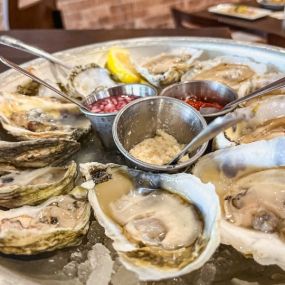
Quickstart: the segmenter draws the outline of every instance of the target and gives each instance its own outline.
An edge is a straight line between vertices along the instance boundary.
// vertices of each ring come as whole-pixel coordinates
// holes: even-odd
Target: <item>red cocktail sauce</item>
[[[183,98],[182,100],[199,111],[200,111],[201,108],[214,108],[219,110],[223,109],[223,106],[215,102],[207,102],[198,100],[194,97],[185,97],[187,98]]]

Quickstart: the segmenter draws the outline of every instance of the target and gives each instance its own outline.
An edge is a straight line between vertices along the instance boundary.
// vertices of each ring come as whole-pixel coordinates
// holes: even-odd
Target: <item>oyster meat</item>
[[[141,59],[133,59],[135,65],[138,72],[152,84],[158,87],[168,85],[172,83],[178,82],[183,74],[187,72],[192,66],[194,61],[201,56],[202,52],[203,51],[190,48],[186,48],[182,49],[175,49],[168,51],[162,53],[153,57]]]
[[[198,61],[194,64],[193,68],[186,73],[182,76],[181,81],[200,80],[208,80],[217,81],[222,83],[230,87],[238,92],[239,97],[246,95],[245,90],[248,90],[248,82],[253,79],[266,73],[267,69],[266,65],[262,63],[258,63],[248,58],[244,58],[235,56],[222,56],[204,61]]]
[[[267,169],[252,173],[238,179],[227,193],[224,199],[225,218],[236,225],[266,233],[277,233],[281,239],[285,242],[285,209],[284,205],[285,195],[285,168],[280,167],[276,169]]]
[[[85,97],[89,95],[94,91],[106,88],[112,87],[118,84],[112,79],[110,74],[107,69],[103,68],[96,64],[92,63],[85,66],[76,66],[69,75],[67,81],[67,89],[72,92],[76,93],[77,95]]]
[[[86,198],[86,192],[83,188],[77,187],[68,195],[59,196],[51,198],[42,204],[37,206],[26,206],[6,211],[0,211],[0,252],[7,254],[26,255],[30,255],[76,245],[80,243],[82,238],[86,233],[89,226],[90,206]]]
[[[242,112],[246,114],[252,113],[253,115],[250,119],[243,121],[239,123],[235,126],[228,129],[223,133],[219,134],[214,141],[214,148],[218,149],[230,146],[232,145],[248,143],[264,139],[268,140],[280,136],[284,136],[285,132],[285,95],[281,95],[277,96],[273,96],[265,97],[261,100],[253,102],[248,106],[240,109],[235,112]]]
[[[194,168],[193,173],[199,177],[204,183],[209,182],[213,183],[220,198],[222,207],[223,217],[221,224],[221,235],[223,243],[231,245],[237,250],[248,256],[252,256],[258,263],[265,265],[277,264],[285,271],[285,209],[284,205],[285,195],[285,137],[280,137],[266,141],[260,141],[224,149],[207,155],[200,159]]]
[[[158,280],[183,275],[199,268],[212,256],[219,244],[218,222],[219,218],[219,201],[211,184],[203,184],[195,177],[189,174],[168,175],[147,173],[112,164],[87,163],[79,165],[83,176],[88,180],[81,186],[89,189],[89,199],[99,223],[105,228],[106,235],[112,239],[114,248],[118,253],[121,261],[127,269],[134,271],[138,276],[140,280]]]
[[[80,144],[76,141],[63,139],[53,138],[49,138],[47,139],[38,139],[27,141],[14,142],[2,141],[0,139],[0,170],[5,171],[5,168],[9,170],[12,166],[20,168],[36,168],[43,167],[51,165],[57,165],[63,162],[72,155],[79,150]]]
[[[13,136],[20,140],[26,140],[55,137],[58,138],[73,139],[77,139],[81,136],[89,131],[91,126],[89,121],[78,109],[74,104],[64,103],[51,98],[44,98],[36,96],[31,97],[23,95],[16,94],[0,93],[0,120],[4,129]]]
[[[75,162],[71,162],[67,167],[48,167],[32,170],[19,171],[15,170],[8,173],[0,177],[0,206],[6,208],[13,208],[25,205],[35,205],[40,203],[51,197],[67,193],[74,188],[75,180],[77,173]]]

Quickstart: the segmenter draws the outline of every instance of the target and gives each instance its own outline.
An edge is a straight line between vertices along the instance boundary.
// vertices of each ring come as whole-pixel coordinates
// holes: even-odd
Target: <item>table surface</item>
[[[113,40],[140,37],[165,36],[169,37],[174,36],[192,36],[228,38],[231,38],[230,30],[226,28],[206,28],[202,29],[160,29],[112,30],[47,30],[16,30],[0,32],[0,35],[6,35],[14,37],[24,41],[30,44],[35,45],[49,52],[54,52],[66,49],[89,44]],[[0,46],[0,54],[8,59],[13,61],[19,64],[35,58],[35,56],[4,46]],[[8,69],[4,65],[0,65],[0,72]]]
[[[204,24],[208,24],[205,21],[219,24],[224,25],[231,27],[235,27],[267,34],[270,34],[278,36],[285,37],[285,29],[282,28],[282,20],[275,19],[269,16],[259,19],[253,21],[215,14],[211,13],[206,10],[196,12],[190,12],[192,11],[187,12],[191,18],[191,21],[193,21],[203,25],[203,20]],[[262,8],[256,1],[244,1],[241,3],[251,6]]]

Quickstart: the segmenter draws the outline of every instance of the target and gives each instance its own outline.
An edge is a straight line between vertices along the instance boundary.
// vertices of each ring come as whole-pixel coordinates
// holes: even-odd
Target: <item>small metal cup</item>
[[[203,154],[207,146],[207,142],[197,150],[189,160],[181,164],[177,164],[171,169],[167,166],[159,166],[143,162],[130,155],[129,150],[134,146],[147,138],[154,137],[159,128],[176,138],[180,144],[186,144],[190,142],[192,138],[196,136],[207,124],[205,120],[198,111],[182,101],[168,97],[156,96],[158,97],[142,98],[130,103],[121,110],[116,117],[113,126],[113,137],[116,144],[121,153],[126,157],[132,166],[134,165],[139,168],[144,170],[156,172],[177,172],[188,167],[193,163]]]
[[[123,85],[120,85],[98,91],[91,94],[83,101],[84,106],[89,106],[97,100],[112,96],[123,95],[132,95],[141,97],[152,96],[156,96],[158,92],[154,88],[148,85],[142,84],[127,84]],[[108,149],[112,149],[116,147],[113,140],[112,133],[112,127],[115,117],[118,112],[108,113],[97,113],[89,112],[83,109],[81,110],[91,122],[93,128],[96,130],[100,137],[104,146]]]
[[[162,96],[172,97],[178,99],[182,99],[193,96],[199,100],[209,102],[215,102],[223,106],[237,99],[238,97],[235,91],[229,87],[223,84],[216,81],[204,80],[194,80],[192,81],[184,82],[171,85],[162,90],[160,94]],[[220,111],[213,114],[202,114],[203,117],[208,118],[213,118],[218,116],[223,115],[229,112],[229,109],[225,109]]]

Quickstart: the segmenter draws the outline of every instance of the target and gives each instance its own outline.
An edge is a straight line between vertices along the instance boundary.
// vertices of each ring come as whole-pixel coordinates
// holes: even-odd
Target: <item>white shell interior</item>
[[[222,202],[225,195],[233,180],[243,176],[260,170],[269,169],[277,167],[285,166],[285,137],[280,137],[266,141],[259,141],[251,143],[228,148],[211,153],[200,159],[193,170],[193,174],[201,178],[204,183],[210,181],[214,184]],[[240,227],[228,222],[223,218],[221,224],[221,238],[222,243],[230,245],[239,251],[246,255],[252,255],[257,262],[264,265],[269,265],[276,264],[285,270],[285,245],[280,239],[277,234],[264,233],[257,231]]]
[[[214,187],[210,183],[204,184],[196,177],[190,174],[181,173],[183,174],[167,175],[161,174],[161,188],[180,195],[185,199],[197,206],[204,218],[204,228],[203,235],[209,240],[201,255],[192,262],[181,269],[162,270],[157,267],[144,266],[144,267],[136,265],[124,257],[123,252],[134,250],[138,247],[126,238],[122,232],[121,227],[105,214],[101,207],[96,194],[96,185],[89,181],[81,185],[89,189],[89,193],[88,197],[91,205],[99,222],[105,229],[105,234],[113,240],[113,247],[118,251],[121,261],[127,269],[131,270],[138,274],[140,280],[159,280],[183,275],[199,268],[212,256],[219,244],[220,240],[219,230],[220,210],[218,197],[215,192]],[[82,164],[80,166],[81,170],[87,167]],[[88,163],[87,166],[92,166],[92,163]]]

